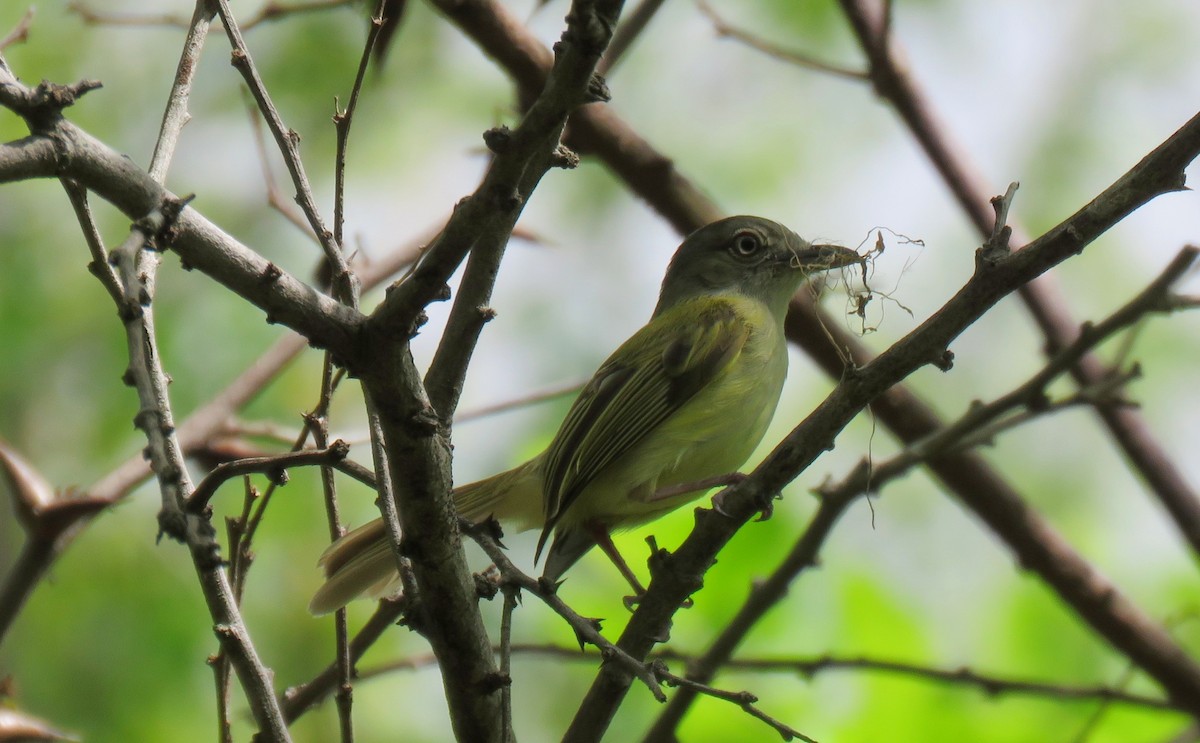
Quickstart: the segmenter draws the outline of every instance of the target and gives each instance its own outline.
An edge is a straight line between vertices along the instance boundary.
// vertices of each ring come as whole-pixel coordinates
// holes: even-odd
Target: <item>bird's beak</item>
[[[795,252],[790,263],[792,267],[808,271],[822,271],[861,263],[864,259],[853,250],[841,246],[830,244],[812,244],[805,249]]]

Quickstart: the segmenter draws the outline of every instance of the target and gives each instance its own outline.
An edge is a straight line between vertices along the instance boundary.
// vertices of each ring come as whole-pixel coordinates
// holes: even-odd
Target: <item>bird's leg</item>
[[[637,577],[625,561],[615,546],[607,529],[600,524],[593,524],[588,527],[598,547],[610,560],[633,589],[634,595],[625,597],[623,601],[627,609],[631,610],[634,605],[639,602],[645,591]]]
[[[747,475],[737,472],[733,472],[665,487],[657,490],[647,498],[644,502],[652,503],[688,493],[704,491],[717,487],[726,487],[738,484],[746,479]]]

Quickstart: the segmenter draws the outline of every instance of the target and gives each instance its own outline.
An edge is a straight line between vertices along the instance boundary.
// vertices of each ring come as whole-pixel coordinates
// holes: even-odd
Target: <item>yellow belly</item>
[[[637,443],[635,449],[611,464],[584,490],[559,521],[560,531],[585,523],[599,523],[610,529],[632,528],[701,497],[707,490],[687,492],[667,498],[654,499],[654,494],[664,488],[737,472],[758,446],[773,416],[787,372],[787,351],[776,321],[761,304],[745,301],[737,310],[748,315],[749,325],[755,329],[738,358],[678,412]]]

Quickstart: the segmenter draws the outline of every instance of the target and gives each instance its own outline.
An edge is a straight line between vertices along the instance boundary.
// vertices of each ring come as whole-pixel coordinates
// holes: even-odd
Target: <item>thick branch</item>
[[[269,322],[279,322],[306,336],[312,342],[342,356],[352,355],[360,315],[298,279],[229,236],[191,207],[185,207],[173,225],[170,246],[187,268],[197,268],[264,311]],[[0,183],[39,177],[70,179],[107,200],[135,221],[177,198],[122,155],[66,120],[59,120],[51,130],[37,132],[34,136],[0,145]],[[20,83],[5,83],[6,72],[0,67],[0,104],[10,108],[15,98],[8,94]]]
[[[592,73],[614,26],[622,3],[576,1],[569,12],[553,71],[539,96],[515,131],[492,131],[488,140],[497,154],[476,193],[459,203],[442,233],[434,240],[410,276],[394,286],[368,322],[368,361],[350,368],[361,377],[367,397],[375,465],[380,478],[380,508],[399,563],[409,558],[419,599],[412,614],[416,628],[426,636],[439,660],[454,732],[462,740],[502,740],[510,736],[502,711],[499,674],[477,604],[476,586],[466,563],[451,498],[450,446],[446,428],[478,332],[457,337],[447,332],[430,368],[428,395],[415,367],[407,341],[416,328],[427,303],[446,293],[446,281],[468,251],[474,251],[463,293],[452,310],[450,325],[458,328],[465,313],[477,312],[490,290],[494,269],[519,214],[544,172],[564,159],[558,144],[568,114],[583,103],[601,99]],[[401,537],[400,522],[408,529]]]
[[[671,160],[655,150],[608,108],[592,107],[580,111],[572,120],[570,144],[581,152],[594,153],[683,234],[723,215],[717,207],[675,168]],[[968,451],[930,461],[930,468],[966,506],[977,513],[1016,553],[1024,555],[1027,538],[1047,528],[1026,511],[1017,492],[982,458]],[[476,0],[467,8],[443,8],[455,21],[513,76],[522,90],[535,89],[544,70],[547,51],[495,2]],[[842,374],[844,362],[839,352],[845,350],[861,365],[872,359],[869,351],[802,294],[793,303],[788,325],[788,338],[800,344],[835,379]],[[1097,588],[1103,595],[1114,589],[1081,558],[1058,539],[1054,545],[1054,555],[1064,561],[1060,564],[1053,559],[1026,560],[1053,589],[1074,606],[1092,602]],[[912,443],[943,425],[931,409],[900,384],[873,399],[872,411],[903,440]],[[1121,612],[1102,612],[1086,619],[1107,637],[1135,637],[1143,625],[1155,628],[1153,635],[1162,640],[1162,633],[1136,608],[1123,604]],[[1178,654],[1175,647],[1164,647],[1162,659],[1169,665]],[[997,512],[1028,515],[1032,525],[1023,518],[997,518]],[[1129,641],[1114,642],[1122,652],[1130,653]]]

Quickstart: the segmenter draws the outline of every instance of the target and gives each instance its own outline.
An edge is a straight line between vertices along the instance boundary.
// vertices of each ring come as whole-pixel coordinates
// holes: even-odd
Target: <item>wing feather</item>
[[[751,329],[732,303],[709,297],[683,302],[655,318],[614,353],[597,372],[573,404],[548,451],[544,476],[544,500],[546,523],[538,548],[538,554],[561,515],[604,469],[633,448],[727,368],[737,357],[748,339]]]

